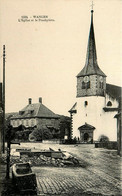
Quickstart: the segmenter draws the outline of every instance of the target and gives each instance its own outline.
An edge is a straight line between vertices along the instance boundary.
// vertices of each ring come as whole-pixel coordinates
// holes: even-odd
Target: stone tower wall
[[[100,88],[100,76],[98,75],[91,75],[89,76],[90,80],[90,88],[86,89],[82,89],[82,85],[83,79],[85,77],[78,77],[77,80],[77,97],[92,96],[105,96],[106,84],[106,79],[104,76],[103,81],[103,88]]]

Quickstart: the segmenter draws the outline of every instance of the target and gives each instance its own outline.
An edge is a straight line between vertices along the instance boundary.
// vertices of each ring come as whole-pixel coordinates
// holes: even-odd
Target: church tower
[[[93,10],[91,10],[91,23],[89,35],[87,51],[86,58],[86,62],[84,67],[77,76],[77,97],[92,96],[105,96],[106,84],[106,76],[99,67],[98,64],[97,59],[97,55],[96,48],[94,31],[93,18]]]
[[[119,102],[121,94],[121,87],[109,84],[106,84],[106,76],[103,72],[98,65],[97,58],[97,54],[95,40],[93,20],[93,8],[91,11],[91,22],[89,35],[88,42],[86,58],[85,66],[83,68],[77,76],[77,89],[76,102],[73,106],[69,111],[71,116],[72,121],[71,126],[71,138],[75,137],[82,143],[91,143],[98,140],[103,135],[107,136],[111,141],[116,141],[117,137],[116,122],[114,117],[118,110],[119,106]]]
[[[72,136],[75,137],[79,138],[81,142],[91,142],[95,139],[97,139],[100,133],[103,121],[102,120],[103,111],[103,107],[105,107],[106,83],[106,76],[103,72],[98,65],[97,58],[97,53],[96,48],[94,31],[93,18],[93,10],[91,10],[91,22],[89,36],[87,50],[85,66],[84,67],[77,76],[77,97],[76,95],[77,103],[75,104],[75,108],[73,108],[69,111],[71,112],[73,121],[72,126],[72,132]]]

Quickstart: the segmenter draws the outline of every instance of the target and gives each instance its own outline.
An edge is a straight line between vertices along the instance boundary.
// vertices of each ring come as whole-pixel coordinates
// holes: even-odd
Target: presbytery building
[[[101,135],[104,135],[108,137],[110,141],[117,141],[117,129],[116,120],[114,117],[118,112],[119,106],[119,102],[121,94],[121,87],[106,83],[106,75],[100,68],[98,64],[97,58],[97,54],[95,40],[93,20],[93,10],[91,10],[91,22],[89,35],[85,66],[83,68],[79,73],[77,76],[77,89],[76,102],[70,110],[69,110],[72,120],[71,136],[72,138],[76,137],[82,142],[86,142],[84,143],[90,142],[97,141]]]
[[[38,103],[32,103],[32,99],[30,98],[29,97],[28,104],[29,105],[25,106],[22,110],[20,110],[18,114],[12,116],[10,120],[11,125],[15,128],[16,127],[20,127],[18,126],[22,125],[26,128],[32,128],[36,127],[38,129],[44,128],[43,129],[47,128],[53,130],[57,130],[58,132],[59,128],[60,120],[60,116],[56,114],[53,112],[43,104],[42,103],[42,99],[40,96]]]

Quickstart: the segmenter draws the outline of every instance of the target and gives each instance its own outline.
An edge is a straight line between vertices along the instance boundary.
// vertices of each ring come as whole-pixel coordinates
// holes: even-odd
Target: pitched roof
[[[56,114],[49,109],[41,103],[32,103],[34,104],[30,104],[23,108],[19,113],[19,114],[11,118],[31,118],[35,117],[42,118],[59,118],[59,115]]]
[[[95,127],[89,124],[85,123],[85,124],[79,127],[78,129],[83,130],[90,130],[88,129],[93,130],[95,129]]]
[[[114,117],[115,118],[121,118],[122,114],[122,112],[117,113]]]
[[[86,62],[84,67],[77,76],[78,77],[84,76],[87,75],[100,75],[106,77],[106,76],[99,67],[97,61],[97,54],[96,50],[95,37],[94,33],[93,18],[93,10],[91,10],[91,24],[90,28],[89,37],[87,51],[86,58]]]
[[[76,113],[77,109],[77,101],[68,112],[72,113]]]
[[[119,101],[121,97],[122,89],[122,87],[110,84],[107,83],[106,86],[106,92],[110,97]]]
[[[122,105],[122,95],[121,97],[122,93],[122,87],[106,83],[106,92],[110,97],[119,101],[119,108],[122,109],[121,107]],[[77,102],[76,102],[69,111],[71,113],[76,113],[77,109]],[[113,109],[109,108],[104,108],[106,111],[111,110],[112,112],[112,109],[116,111],[118,111],[118,108],[111,108]]]
[[[18,115],[18,112],[11,112],[9,113],[5,113],[5,118],[7,119],[12,117]]]

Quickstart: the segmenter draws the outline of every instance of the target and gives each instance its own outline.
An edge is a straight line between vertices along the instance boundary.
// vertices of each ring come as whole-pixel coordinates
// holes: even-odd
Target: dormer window
[[[24,113],[24,111],[19,111],[19,115],[23,115]]]
[[[32,114],[34,111],[35,110],[28,110],[28,114]]]
[[[35,110],[31,110],[31,115],[34,111]]]

